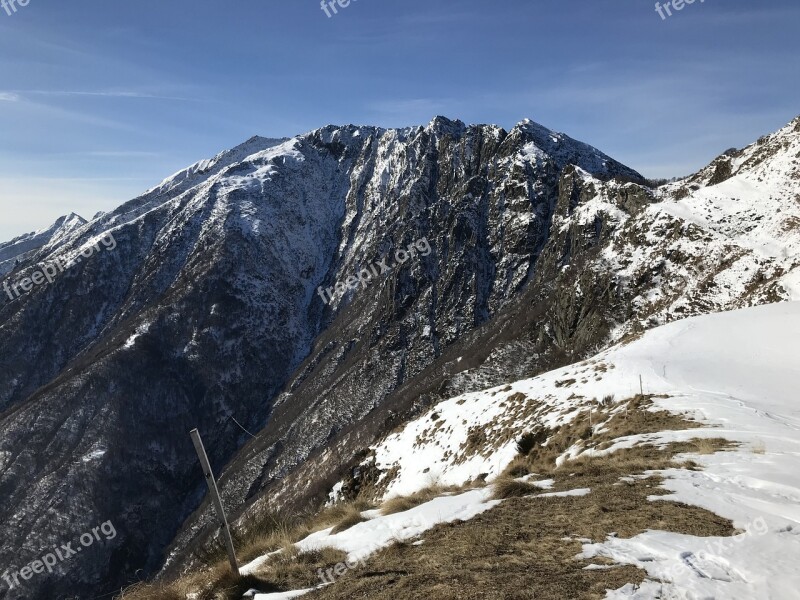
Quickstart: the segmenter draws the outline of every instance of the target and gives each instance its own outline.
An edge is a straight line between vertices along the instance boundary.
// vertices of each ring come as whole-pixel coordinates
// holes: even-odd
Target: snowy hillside
[[[652,530],[628,539],[614,536],[584,544],[584,558],[605,557],[646,570],[649,581],[608,594],[614,598],[796,598],[800,572],[800,480],[797,468],[800,444],[800,303],[783,303],[679,321],[649,332],[635,342],[610,349],[586,361],[528,380],[447,400],[371,448],[374,456],[361,466],[367,471],[372,463],[382,472],[378,487],[384,499],[419,491],[433,484],[460,485],[488,474],[489,481],[500,474],[517,453],[515,440],[537,422],[553,429],[599,409],[598,400],[613,394],[616,412],[623,409],[620,401],[638,394],[641,375],[645,394],[652,397],[654,407],[689,417],[705,427],[619,437],[610,447],[587,449],[592,440],[577,442],[556,461],[563,465],[586,455],[600,456],[640,444],[664,444],[698,438],[724,438],[738,445],[730,451],[689,457],[703,468],[665,470],[667,495],[652,501],[678,501],[704,508],[730,520],[742,533],[731,538],[710,539]],[[331,544],[355,553],[354,540],[367,531],[379,532],[379,522],[369,521],[328,539],[313,538],[320,545]],[[602,432],[605,423],[595,421],[594,434]],[[479,504],[488,497],[472,491]],[[477,444],[473,432],[486,432]]]
[[[223,478],[224,489],[250,492],[252,483],[274,477],[235,519],[244,528],[250,513],[269,508],[289,508],[310,498],[317,504],[377,438],[441,400],[519,380],[592,355],[614,343],[666,323],[689,317],[796,298],[793,280],[799,271],[798,231],[792,227],[800,212],[796,197],[800,192],[796,170],[800,119],[738,153],[745,158],[730,179],[751,181],[758,194],[739,200],[711,165],[692,178],[653,191],[610,162],[601,153],[531,122],[523,122],[506,134],[492,126],[464,128],[463,124],[438,118],[428,126],[440,139],[458,141],[437,172],[438,185],[454,185],[459,191],[447,200],[466,211],[454,223],[450,237],[430,238],[446,271],[440,281],[464,284],[482,305],[471,312],[484,326],[473,335],[465,333],[462,305],[442,302],[439,293],[450,285],[421,292],[418,283],[397,284],[392,308],[436,350],[423,376],[417,360],[407,364],[387,346],[390,358],[374,368],[383,351],[372,346],[376,329],[369,318],[372,308],[360,294],[342,315],[343,321],[321,336],[319,348],[352,347],[361,352],[357,366],[351,367],[349,351],[343,349],[334,361],[309,359],[276,403],[292,419],[273,419],[271,434],[265,431],[230,463]],[[430,187],[427,173],[410,185],[401,175],[411,168],[420,150],[404,151],[401,141],[421,133],[417,129],[382,132],[369,179],[359,165],[353,175],[361,200],[348,201],[345,226],[360,218],[362,233],[342,237],[340,274],[356,268],[363,241],[375,239],[378,218],[394,223],[400,216],[394,201],[376,201],[377,196],[402,197]],[[494,443],[507,443],[505,452],[465,456],[452,466],[452,473],[497,471],[513,451],[508,440],[518,433],[508,430],[494,434]],[[488,258],[492,275],[463,276],[448,252],[461,248],[481,263]],[[484,144],[502,144],[490,181],[470,167]],[[312,429],[326,435],[313,452],[286,450]],[[368,409],[356,428],[340,428],[355,396]],[[418,311],[430,301],[452,313],[452,317],[431,319]],[[272,462],[275,451],[298,459],[290,473]],[[477,431],[463,445],[438,449],[458,455],[470,449],[483,435]],[[369,133],[362,128],[333,139],[325,129],[325,143],[347,139],[347,145]],[[419,466],[421,479],[434,481],[440,469],[436,462]],[[293,408],[301,397],[315,409],[298,416]],[[537,173],[533,185],[519,183],[521,173]],[[390,378],[404,383],[389,393],[382,383]],[[510,302],[497,300],[516,288],[523,292]],[[571,391],[561,389],[553,402],[570,399]],[[476,198],[487,198],[486,209],[474,210]],[[425,192],[408,207],[427,204]],[[709,206],[702,195],[714,193],[716,205]],[[758,181],[765,171],[774,173],[770,181]],[[556,181],[550,177],[554,167],[562,169]],[[535,417],[550,420],[542,408]],[[340,406],[343,398],[351,400],[349,408]],[[609,163],[619,174],[608,176]],[[443,424],[430,423],[431,432]]]
[[[696,175],[664,187],[659,191],[666,201],[659,208],[666,214],[714,233],[711,252],[726,243],[736,249],[729,250],[731,264],[727,271],[730,275],[719,278],[720,288],[736,284],[731,281],[738,272],[743,279],[746,275],[758,275],[759,267],[765,264],[773,265],[756,283],[773,279],[795,300],[800,299],[800,192],[800,117],[778,131],[763,138],[742,150],[726,153]]]

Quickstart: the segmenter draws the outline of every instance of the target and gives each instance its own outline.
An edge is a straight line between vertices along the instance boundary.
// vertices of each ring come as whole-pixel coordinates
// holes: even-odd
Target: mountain
[[[383,404],[391,393],[417,376],[468,332],[475,330],[526,290],[548,236],[562,172],[574,164],[598,177],[642,180],[638,174],[587,145],[527,121],[508,131],[492,126],[472,126],[438,117],[427,126],[390,131],[372,127],[328,127],[286,140],[256,138],[177,174],[133,200],[35,249],[7,274],[6,280],[19,294],[0,307],[0,432],[0,515],[4,536],[0,557],[4,564],[22,566],[43,552],[110,520],[117,536],[55,567],[59,577],[39,577],[5,593],[7,598],[106,593],[162,564],[164,551],[206,492],[187,431],[199,427],[215,468],[221,470],[255,430],[270,446],[257,474],[249,468],[241,486],[225,488],[242,503]],[[346,290],[326,302],[318,291],[348,280],[369,264],[383,261],[391,266],[361,290]],[[45,283],[31,284],[44,265],[70,265]],[[318,368],[339,385],[322,391],[308,375]],[[398,249],[419,248],[400,265]]]
[[[8,242],[0,243],[0,275],[4,275],[10,272],[16,265],[30,258],[38,251],[49,245],[58,245],[67,236],[87,223],[85,219],[74,213],[58,218],[52,225],[45,229],[20,236]]]
[[[66,593],[85,597],[113,592],[142,574],[188,572],[203,562],[216,532],[188,430],[200,429],[235,526],[245,525],[253,513],[266,510],[314,510],[345,477],[355,485],[375,442],[443,400],[533,376],[592,355],[615,342],[634,339],[648,329],[683,317],[798,298],[798,151],[800,119],[742,151],[727,153],[696,175],[654,190],[638,173],[585,144],[526,120],[510,130],[437,118],[426,126],[396,130],[353,126],[323,128],[289,139],[256,138],[178,173],[119,208],[30,249],[4,280],[20,286],[48,264],[71,265],[46,282],[34,286],[0,306],[0,519],[3,535],[0,562],[18,567],[110,520],[117,533],[20,587],[0,592],[6,598],[47,598]]]
[[[355,396],[374,393],[378,383],[372,341],[364,341],[360,326],[372,298],[357,297],[341,326],[334,321],[279,399],[271,420],[255,441],[251,440],[228,465],[220,481],[227,504],[236,507],[253,497],[237,522],[244,528],[250,516],[264,511],[318,506],[335,483],[355,469],[375,439],[427,410],[430,405],[464,393],[475,392],[577,361],[617,341],[635,338],[645,330],[680,318],[799,298],[800,257],[798,253],[800,118],[740,151],[726,153],[696,175],[653,190],[622,176],[612,180],[594,175],[579,166],[566,166],[559,176],[544,241],[522,291],[472,331],[460,331],[416,377],[405,379],[355,425],[345,425]],[[166,575],[199,564],[184,552],[216,528],[207,504],[189,520],[173,546]],[[314,452],[302,447],[308,431],[319,425],[320,413],[330,426],[329,439],[319,439]],[[341,339],[351,340],[351,353],[327,359],[321,353]],[[719,164],[732,163],[728,178],[714,177]],[[295,452],[294,464],[288,467],[274,455]]]

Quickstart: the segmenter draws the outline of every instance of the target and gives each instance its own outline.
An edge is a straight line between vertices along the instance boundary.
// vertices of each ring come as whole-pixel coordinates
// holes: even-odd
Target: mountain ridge
[[[654,258],[664,247],[681,246],[684,233],[698,239],[688,250],[695,257],[711,232],[656,209],[662,200],[635,171],[567,136],[524,122],[510,131],[491,125],[468,126],[442,117],[423,127],[389,130],[356,126],[326,127],[289,139],[256,138],[172,175],[142,195],[64,235],[56,245],[42,246],[9,274],[24,278],[39,262],[72,256],[98,236],[112,233],[118,246],[81,263],[70,279],[60,279],[0,308],[0,372],[7,383],[0,392],[0,489],[11,502],[0,510],[9,547],[44,548],[69,528],[96,525],[93,515],[117,515],[119,536],[96,561],[74,561],[66,578],[73,593],[95,593],[124,583],[137,568],[152,573],[161,568],[167,550],[169,571],[190,568],[194,560],[188,549],[201,547],[215,530],[189,440],[174,433],[200,428],[231,513],[237,517],[266,499],[278,506],[314,504],[384,428],[400,423],[439,399],[515,374],[529,376],[585,355],[616,338],[643,330],[679,314],[646,296],[663,283]],[[786,296],[778,269],[794,273],[794,257],[740,255],[751,266],[747,280],[725,268],[725,243],[693,269],[705,281],[722,273],[734,276],[737,288],[718,300],[698,284],[693,312]],[[405,263],[359,292],[352,290],[324,305],[316,288],[330,286],[423,237],[433,252]],[[632,256],[624,280],[615,277],[610,258]],[[50,581],[42,580],[38,593],[55,593]],[[73,504],[84,506],[84,515],[75,518]],[[661,228],[661,241],[647,238]],[[259,433],[254,441],[240,427]],[[302,477],[314,472],[312,487]]]
[[[439,351],[501,307],[529,278],[530,261],[542,243],[560,166],[542,155],[532,162],[519,146],[531,141],[523,131],[511,141],[494,126],[453,126],[453,121],[435,120],[426,127],[392,130],[326,127],[276,144],[260,137],[175,174],[146,193],[66,234],[57,245],[43,246],[7,275],[15,280],[29,276],[38,263],[71,257],[103,235],[114,235],[116,249],[91,256],[62,277],[0,307],[4,387],[0,395],[0,488],[9,502],[1,508],[9,548],[53,544],[60,530],[90,526],[91,515],[117,515],[119,535],[100,560],[74,560],[65,576],[74,593],[95,592],[112,572],[118,585],[135,569],[155,570],[163,561],[161,553],[204,494],[188,441],[173,432],[200,427],[217,469],[248,439],[239,424],[252,432],[270,421],[279,390],[310,352],[315,339],[354,302],[371,302],[380,346],[367,351],[394,356],[375,393],[363,388],[342,414],[341,424],[369,413],[391,389],[423,368]],[[374,285],[375,296],[349,294],[324,306],[314,290],[348,277],[371,258],[377,259],[426,235],[439,244],[430,257],[405,265]],[[291,469],[309,449],[326,439],[335,426],[309,428],[279,469]],[[601,162],[593,152],[584,164],[602,175],[634,173],[611,159]],[[423,311],[411,308],[418,290],[425,288]],[[40,581],[38,593],[52,593],[51,580]],[[504,258],[497,262],[489,248],[489,237]],[[503,230],[488,224],[508,213]],[[84,505],[84,516],[74,518],[73,502]],[[36,525],[49,513],[47,531]],[[345,343],[336,360],[348,359]],[[427,313],[426,324],[412,315]]]

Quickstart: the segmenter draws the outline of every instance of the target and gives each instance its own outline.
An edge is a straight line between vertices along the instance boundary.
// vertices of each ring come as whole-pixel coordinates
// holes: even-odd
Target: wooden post
[[[196,451],[205,477],[208,488],[216,509],[217,514],[221,523],[223,537],[226,545],[231,567],[234,573],[240,575],[239,567],[237,561],[229,526],[211,467],[198,430],[194,429],[190,433]]]

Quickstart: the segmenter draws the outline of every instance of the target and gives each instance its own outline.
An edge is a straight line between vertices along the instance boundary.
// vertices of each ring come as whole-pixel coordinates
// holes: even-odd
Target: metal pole
[[[196,451],[205,477],[207,485],[223,529],[222,531],[228,554],[231,567],[234,573],[240,574],[229,526],[211,467],[198,430],[194,429],[190,433]]]

